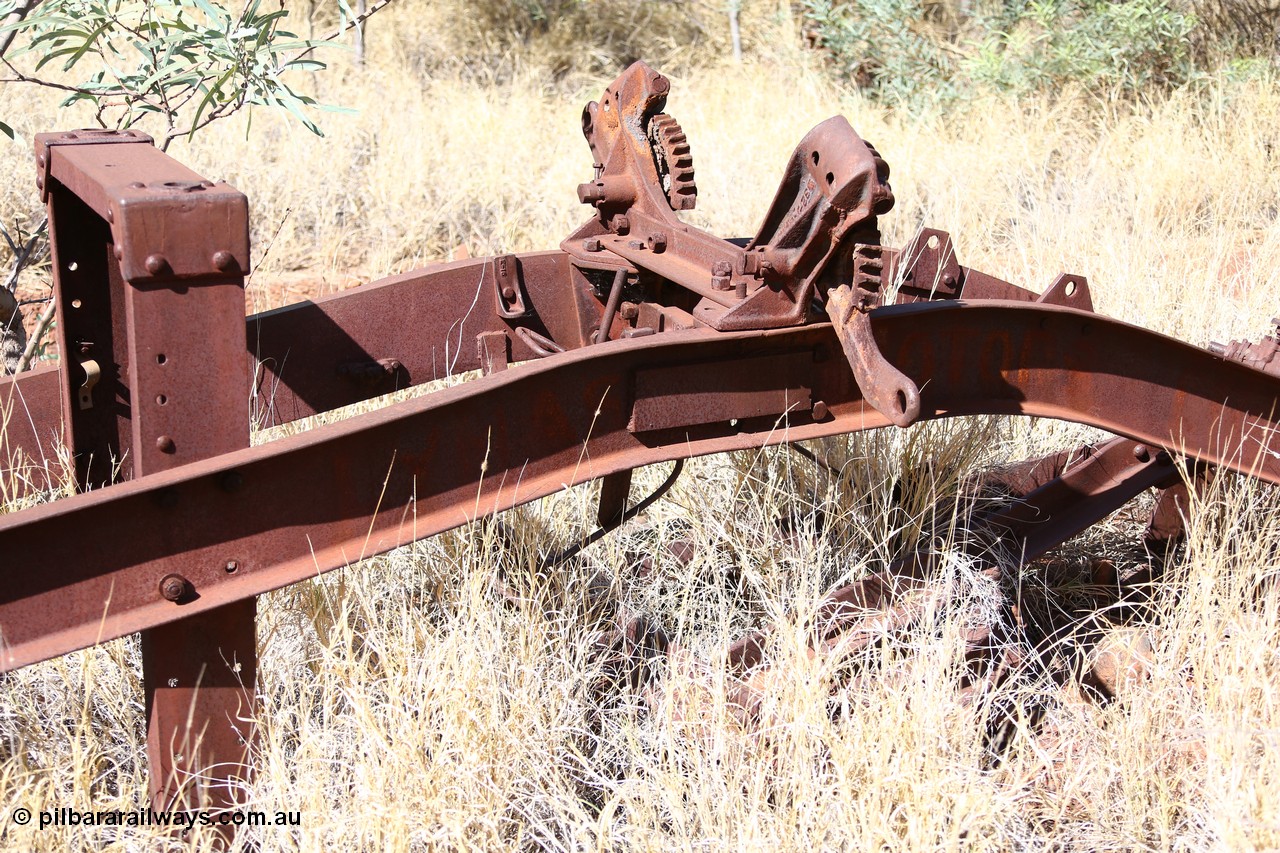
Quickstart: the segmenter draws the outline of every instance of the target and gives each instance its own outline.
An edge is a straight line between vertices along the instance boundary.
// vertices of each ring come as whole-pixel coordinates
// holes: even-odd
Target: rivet
[[[1148,448],[1142,444],[1136,444],[1133,448],[1133,454],[1136,459],[1141,462],[1147,462],[1150,458],[1150,453]]]
[[[128,184],[128,188],[139,189],[144,189],[146,185],[142,182],[138,181],[135,181]]]
[[[179,575],[175,574],[168,574],[160,581],[160,592],[163,598],[172,602],[177,602],[186,596],[188,589],[188,583],[186,579]]]
[[[229,251],[221,250],[214,253],[212,257],[213,266],[220,271],[227,271],[232,267],[235,261],[234,256]]]
[[[239,565],[237,561],[233,560],[228,560],[225,564],[224,569],[227,574],[233,574],[238,571]]]
[[[159,275],[167,268],[168,264],[166,258],[160,254],[151,254],[146,257],[144,264],[147,271],[152,275]]]
[[[156,448],[162,452],[168,454],[175,453],[176,447],[174,440],[169,435],[161,435],[156,440]]]

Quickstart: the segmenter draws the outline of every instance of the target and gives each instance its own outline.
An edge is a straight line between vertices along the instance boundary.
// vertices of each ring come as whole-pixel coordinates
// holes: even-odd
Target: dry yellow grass
[[[548,576],[537,575],[538,559],[591,529],[592,490],[585,487],[263,598],[259,774],[249,796],[255,808],[302,811],[302,828],[251,835],[261,849],[1087,849],[1274,849],[1280,845],[1280,594],[1275,586],[1280,519],[1272,490],[1224,477],[1197,516],[1185,561],[1155,593],[1151,676],[1107,707],[1029,676],[967,707],[957,695],[964,619],[989,595],[972,565],[954,567],[959,606],[931,613],[920,627],[862,661],[877,677],[852,681],[840,659],[806,657],[798,624],[827,590],[885,557],[903,517],[889,505],[890,484],[947,455],[940,490],[980,464],[1066,446],[1086,433],[1076,425],[1016,423],[933,425],[827,442],[823,450],[847,472],[834,480],[782,449],[698,461],[651,512]],[[1089,275],[1098,310],[1197,342],[1262,333],[1279,289],[1280,94],[1272,83],[1219,83],[1135,110],[1064,97],[1058,103],[990,101],[953,116],[889,114],[840,90],[797,60],[710,67],[675,78],[669,108],[690,134],[701,193],[691,222],[726,235],[753,232],[793,146],[812,124],[839,111],[891,162],[898,207],[886,221],[886,240],[899,244],[922,222],[951,231],[962,262],[1038,288],[1063,269]],[[249,293],[255,308],[268,307],[286,274],[339,283],[442,259],[461,244],[474,255],[551,247],[585,217],[572,192],[590,170],[577,114],[606,81],[551,84],[530,71],[496,86],[415,71],[412,32],[381,29],[367,71],[339,67],[316,81],[322,100],[359,107],[358,114],[325,118],[326,140],[266,114],[216,127],[173,155],[249,193],[259,267]],[[13,808],[136,809],[146,798],[137,642],[126,640],[13,673],[0,680],[0,843],[13,849],[140,849],[165,842],[142,831],[19,828],[8,819]],[[706,671],[663,670],[656,705],[623,691],[600,701],[589,643],[603,622],[594,591],[606,588],[608,600],[658,618]],[[781,628],[769,652],[785,675],[765,697],[765,730],[735,724],[715,650],[751,625]],[[35,200],[27,148],[0,150],[0,211],[32,210]],[[74,122],[39,98],[5,88],[5,108],[22,135]],[[1122,517],[1068,548],[1068,560],[1120,556],[1139,528]],[[1024,713],[1001,762],[993,764],[983,739],[984,722],[1002,707],[1045,709],[1038,727]],[[694,562],[682,567],[664,547],[681,538],[697,544]],[[524,599],[513,605],[492,587],[499,571]],[[914,529],[937,494],[923,492],[906,521]],[[636,575],[635,554],[656,554],[651,575]],[[797,536],[774,535],[781,516],[795,517]],[[639,492],[666,473],[642,471]]]

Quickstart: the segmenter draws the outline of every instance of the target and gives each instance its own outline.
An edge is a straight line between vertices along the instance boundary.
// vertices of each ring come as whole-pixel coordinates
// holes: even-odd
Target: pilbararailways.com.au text
[[[172,811],[156,811],[151,809],[84,811],[68,808],[37,811],[38,829],[84,826],[112,826],[192,828],[196,826],[297,827],[301,825],[301,811]],[[13,818],[19,824],[31,823],[31,812],[27,808],[14,809]]]

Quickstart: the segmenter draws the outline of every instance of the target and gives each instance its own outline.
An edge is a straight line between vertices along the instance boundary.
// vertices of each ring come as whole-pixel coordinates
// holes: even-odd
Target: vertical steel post
[[[247,200],[230,186],[208,182],[153,147],[150,138],[135,132],[80,131],[37,136],[38,183],[49,205],[65,428],[81,490],[148,475],[249,446],[249,368],[244,339],[244,277],[249,267]],[[241,804],[242,782],[248,779],[256,669],[255,600],[249,599],[183,619],[181,609],[201,592],[179,574],[155,578],[157,597],[172,603],[175,621],[143,632],[142,647],[152,805],[158,809],[229,809]],[[236,573],[243,557],[229,548],[220,569]],[[181,500],[174,492],[162,500],[162,509]],[[228,479],[222,487],[234,492],[240,484]]]

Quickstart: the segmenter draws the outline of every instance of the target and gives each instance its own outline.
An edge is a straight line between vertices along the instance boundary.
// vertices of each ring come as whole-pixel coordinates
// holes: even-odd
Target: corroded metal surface
[[[578,194],[594,215],[555,251],[467,260],[408,273],[323,299],[243,318],[243,278],[249,267],[247,201],[232,188],[203,181],[132,132],[43,135],[38,140],[39,186],[50,205],[62,366],[0,381],[6,427],[0,469],[19,489],[44,490],[58,483],[58,443],[65,444],[81,494],[0,518],[0,548],[7,566],[0,592],[1,671],[142,630],[156,799],[164,806],[204,765],[220,765],[202,796],[228,806],[243,763],[256,671],[253,626],[255,596],[592,479],[604,478],[599,516],[605,530],[627,519],[631,469],[656,462],[969,414],[1054,417],[1101,427],[1117,439],[990,475],[1017,501],[966,519],[975,560],[998,552],[1016,562],[1042,555],[1152,486],[1163,489],[1148,535],[1149,547],[1177,541],[1189,500],[1173,459],[1189,458],[1195,484],[1219,466],[1280,484],[1275,341],[1206,350],[1095,314],[1087,280],[1060,274],[1041,294],[961,265],[946,233],[924,228],[905,248],[882,247],[876,220],[893,206],[886,161],[839,116],[822,123],[800,140],[755,237],[728,241],[679,220],[697,201],[689,140],[665,109],[670,81],[638,62],[585,110],[583,126],[595,167]],[[830,596],[812,620],[814,654],[854,647],[912,624],[928,604],[933,556],[909,556]],[[248,432],[473,370],[478,379],[251,449]],[[1018,654],[999,630],[976,627],[967,641],[975,690],[1008,672]],[[763,633],[745,637],[727,655],[747,705],[768,681]],[[600,647],[623,658],[661,654],[676,643],[651,625],[620,627]],[[614,671],[634,685],[650,668],[628,664]],[[17,572],[25,564],[55,565],[57,573]]]

